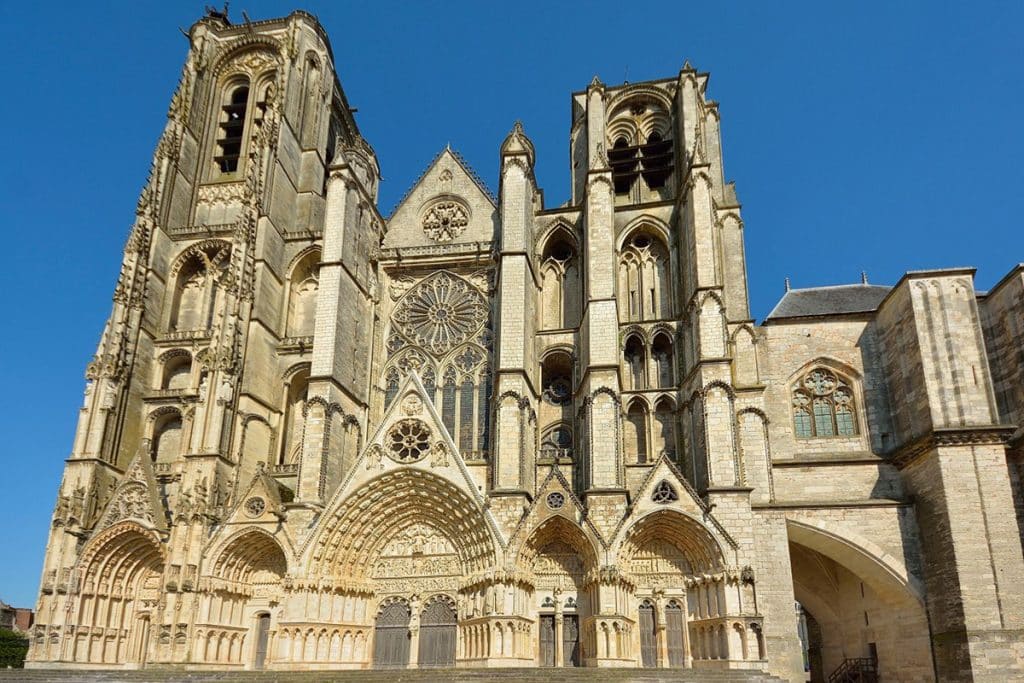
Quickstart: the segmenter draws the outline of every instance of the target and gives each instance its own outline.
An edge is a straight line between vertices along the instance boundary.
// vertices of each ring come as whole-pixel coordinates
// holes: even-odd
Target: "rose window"
[[[442,272],[424,280],[412,290],[397,304],[393,317],[396,326],[402,335],[414,343],[425,347],[435,354],[443,354],[472,337],[486,322],[488,307],[482,295],[467,282],[455,276]]]
[[[557,492],[553,492],[548,494],[546,501],[549,508],[556,510],[564,506],[565,499],[564,494]]]
[[[400,463],[411,463],[422,459],[428,453],[431,434],[429,428],[422,422],[418,420],[403,420],[395,425],[391,430],[388,437],[389,445],[389,454],[391,458]]]
[[[442,242],[450,240],[460,235],[468,224],[469,218],[467,209],[458,202],[449,200],[439,202],[431,206],[424,215],[422,223],[424,232],[433,240]]]
[[[266,509],[266,504],[263,498],[259,497],[250,497],[245,504],[245,511],[248,516],[253,517],[259,517]]]
[[[663,480],[655,488],[652,494],[652,499],[655,503],[666,504],[678,500],[678,496],[675,490],[668,482]]]

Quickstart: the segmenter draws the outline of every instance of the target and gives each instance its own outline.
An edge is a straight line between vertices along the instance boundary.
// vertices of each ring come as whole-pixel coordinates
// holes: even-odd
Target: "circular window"
[[[389,456],[396,461],[402,463],[411,463],[422,459],[428,452],[431,433],[428,427],[422,422],[418,420],[403,420],[395,425],[389,433]]]
[[[675,490],[668,482],[663,480],[655,488],[652,494],[652,499],[655,503],[666,504],[678,500],[678,496]]]
[[[399,301],[392,318],[399,332],[408,340],[427,349],[437,355],[445,353],[475,335],[487,320],[488,304],[482,295],[467,282],[456,276],[442,272],[428,278],[418,285]]]
[[[469,213],[467,208],[459,202],[448,200],[435,203],[429,207],[423,216],[422,222],[423,230],[431,239],[442,242],[451,240],[461,234],[469,222]]]
[[[543,392],[544,398],[550,403],[556,405],[564,405],[570,401],[572,394],[572,390],[569,381],[564,378],[555,378],[549,381]]]
[[[554,510],[560,509],[565,504],[565,498],[563,494],[558,492],[553,492],[548,494],[546,501],[548,507]]]
[[[248,499],[245,504],[245,512],[250,517],[257,517],[263,514],[266,509],[266,503],[264,499],[257,496],[255,496]]]

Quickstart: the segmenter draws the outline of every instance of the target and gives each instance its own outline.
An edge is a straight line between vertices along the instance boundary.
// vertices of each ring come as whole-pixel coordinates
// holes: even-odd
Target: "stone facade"
[[[853,286],[789,291],[763,325],[755,325],[748,308],[742,220],[735,187],[724,180],[717,104],[705,96],[709,76],[687,65],[672,79],[610,87],[596,79],[572,97],[570,201],[547,208],[534,178],[534,147],[518,123],[500,146],[500,187],[495,197],[456,153],[444,148],[389,217],[377,210],[378,162],[355,122],[333,68],[328,38],[314,17],[300,13],[236,27],[214,12],[191,27],[191,47],[128,239],[113,308],[88,374],[79,425],[52,519],[29,666],[320,669],[384,666],[642,666],[764,670],[788,680],[822,680],[850,659],[873,658],[884,681],[1019,681],[1024,660],[1024,582],[1021,423],[1024,418],[1024,266],[986,294],[975,292],[970,269],[909,273],[894,287]]]

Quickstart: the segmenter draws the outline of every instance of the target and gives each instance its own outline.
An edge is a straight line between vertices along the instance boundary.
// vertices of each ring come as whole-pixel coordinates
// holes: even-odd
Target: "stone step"
[[[177,669],[117,670],[58,670],[52,669],[0,670],[0,683],[19,681],[30,683],[99,683],[125,681],[161,683],[168,682],[193,683],[336,683],[426,683],[436,681],[447,683],[460,683],[492,681],[521,681],[525,683],[550,683],[553,678],[563,681],[594,681],[622,683],[659,683],[663,682],[700,683],[782,683],[782,679],[759,672],[730,670],[663,669],[656,670],[624,669],[562,668],[556,669],[436,669],[414,670],[300,671],[192,671]]]

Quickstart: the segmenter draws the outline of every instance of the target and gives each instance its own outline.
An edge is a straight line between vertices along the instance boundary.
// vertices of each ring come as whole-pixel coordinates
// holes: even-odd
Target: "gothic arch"
[[[367,580],[367,572],[387,541],[396,533],[411,525],[422,522],[436,529],[455,548],[464,575],[481,572],[493,566],[501,545],[485,513],[474,499],[446,480],[427,471],[411,468],[387,471],[366,483],[343,499],[336,499],[324,514],[321,528],[309,542],[310,554],[310,576],[345,576],[357,580]]]
[[[277,575],[280,580],[289,569],[290,551],[286,551],[277,537],[265,529],[257,527],[247,527],[226,536],[207,551],[208,556],[214,558],[206,567],[206,575],[224,581],[231,582],[236,589],[241,589],[259,581],[253,577],[258,572],[268,572]]]
[[[182,331],[211,328],[226,293],[223,281],[229,272],[232,251],[229,243],[219,240],[205,240],[182,251],[176,258],[169,272],[167,296],[167,303],[165,307],[164,325],[167,330]]]
[[[241,37],[223,48],[213,61],[211,65],[211,71],[216,79],[230,78],[234,72],[245,73],[240,64],[242,56],[248,53],[252,53],[265,59],[277,66],[280,64],[280,52],[282,48],[280,42],[268,36],[259,36],[254,34]]]
[[[556,543],[566,544],[577,554],[582,562],[582,567],[584,574],[597,569],[601,564],[600,559],[602,555],[600,547],[603,543],[600,539],[592,538],[579,526],[560,515],[552,515],[541,521],[527,533],[523,533],[519,536],[520,540],[509,551],[514,558],[514,566],[528,575],[533,574],[533,566],[537,557],[546,548]]]
[[[651,509],[640,515],[621,528],[612,547],[612,556],[617,557],[622,566],[626,566],[636,553],[648,543],[661,541],[670,543],[682,552],[688,563],[692,574],[723,569],[726,565],[726,555],[718,538],[704,523],[690,514],[676,508]]]
[[[672,318],[675,305],[674,281],[670,242],[661,223],[643,217],[622,231],[617,249],[617,290],[624,321],[662,320]]]
[[[316,305],[319,286],[319,264],[321,257],[320,247],[313,246],[304,250],[294,258],[288,268],[283,315],[285,337],[293,337],[312,336],[314,329]]]
[[[816,551],[850,570],[868,582],[881,594],[896,600],[914,599],[919,605],[924,606],[924,587],[921,581],[909,571],[903,563],[886,550],[869,540],[829,522],[804,520],[787,517],[787,530],[790,541]]]
[[[571,244],[578,255],[581,248],[576,226],[560,216],[547,226],[537,237],[535,241],[535,246],[536,258],[540,259],[552,240],[559,236],[561,236]]]
[[[628,240],[637,232],[646,232],[658,236],[667,249],[672,242],[671,238],[672,232],[667,223],[658,217],[648,214],[644,214],[631,220],[619,230],[616,246],[616,251],[621,252],[625,247]]]

